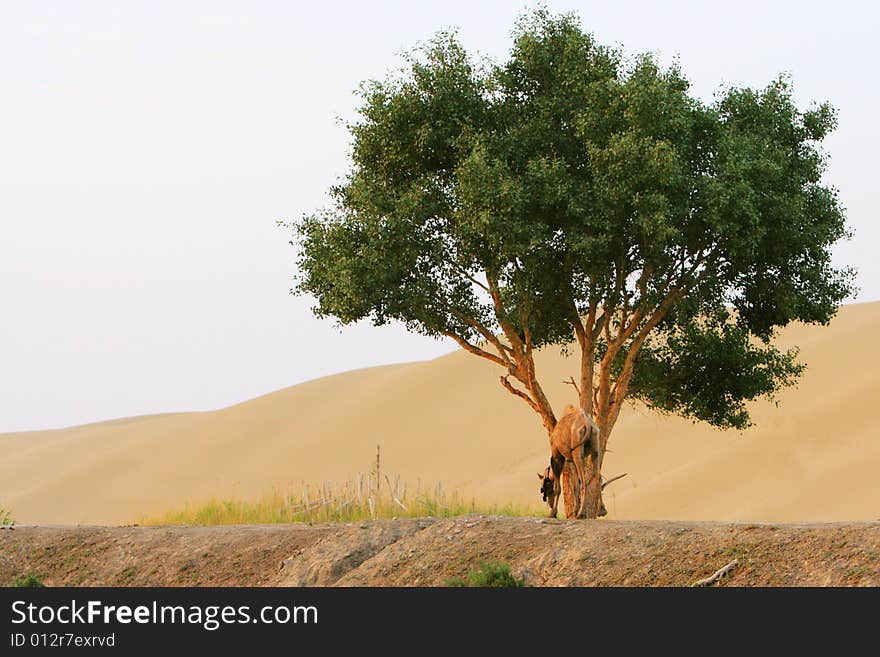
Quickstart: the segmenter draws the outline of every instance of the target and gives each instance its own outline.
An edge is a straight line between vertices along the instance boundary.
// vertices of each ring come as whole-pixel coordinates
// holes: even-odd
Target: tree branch
[[[603,480],[601,484],[601,490],[604,490],[607,486],[616,481],[628,475],[626,473],[622,473],[611,478],[607,480]]]
[[[504,319],[507,315],[500,297],[500,289],[497,281],[494,277],[490,277],[487,272],[487,279],[495,313],[497,320],[513,349],[515,358],[524,351],[524,345],[518,334],[509,323]]]
[[[580,350],[580,386],[575,385],[572,377],[571,382],[578,392],[579,404],[587,413],[592,413],[593,405],[592,399],[593,367],[593,349],[595,338],[591,335],[596,312],[596,301],[593,294],[593,287],[591,283],[590,290],[590,302],[587,315],[586,326],[582,321],[575,302],[573,293],[569,294],[568,302],[569,306],[569,321],[573,328]]]
[[[454,316],[471,326],[476,330],[490,343],[495,347],[497,352],[508,368],[513,364],[508,355],[512,353],[512,349],[508,346],[503,344],[493,332],[472,318],[466,316],[458,311],[453,309],[451,311]]]
[[[454,267],[457,271],[471,282],[479,287],[488,293],[490,289],[480,281],[475,278],[467,269],[458,263],[454,261],[450,260],[448,263]]]
[[[609,417],[605,431],[610,431],[617,419],[623,399],[627,392],[629,383],[633,374],[636,358],[642,346],[650,333],[659,323],[676,300],[677,295],[673,295],[666,298],[659,308],[655,311],[634,339],[627,352],[621,372],[610,392],[609,399]]]
[[[611,389],[610,384],[610,366],[625,341],[631,337],[639,323],[644,319],[646,312],[642,307],[634,314],[632,322],[619,336],[614,345],[610,345],[603,359],[600,377],[600,391],[598,398],[603,405],[603,412],[607,414],[604,430],[607,437],[615,424],[634,372],[635,360],[641,348],[651,331],[656,327],[676,301],[684,296],[702,280],[703,272],[691,281],[676,287],[669,288],[674,279],[672,271],[658,289],[661,293],[669,290],[668,295],[648,318],[646,324],[641,328],[628,349],[621,372]],[[687,272],[682,271],[677,282],[681,282],[686,277],[692,276],[711,254],[701,248],[696,255],[693,263]],[[602,385],[607,380],[607,395],[601,394],[606,390]]]
[[[603,307],[603,311],[598,320],[596,320],[595,326],[592,327],[592,332],[591,336],[594,343],[598,338],[602,332],[606,325],[607,318],[607,314]]]
[[[512,394],[526,401],[532,409],[543,416],[541,409],[537,403],[528,395],[524,392],[517,389],[509,382],[507,375],[499,377],[501,384]]]
[[[738,565],[738,559],[735,559],[708,577],[697,581],[692,584],[692,587],[697,587],[708,586],[719,580],[730,572],[734,568]]]
[[[483,350],[470,343],[454,333],[446,331],[443,334],[453,339],[464,349],[468,352],[486,359],[506,369],[508,368],[508,363],[491,353]]]
[[[524,327],[525,344],[514,327],[505,319],[507,314],[502,303],[498,281],[486,273],[497,320],[513,349],[513,356],[516,367],[509,367],[508,371],[524,384],[531,393],[530,397],[512,387],[506,377],[502,377],[502,385],[512,393],[527,400],[530,405],[539,414],[548,433],[552,431],[556,424],[556,419],[551,406],[536,378],[532,350],[530,332]]]
[[[532,351],[533,353],[533,346],[529,324],[530,316],[527,306],[523,304],[522,318],[523,336],[525,340],[525,354],[527,361],[527,363],[533,366]],[[531,373],[534,374],[533,370]]]

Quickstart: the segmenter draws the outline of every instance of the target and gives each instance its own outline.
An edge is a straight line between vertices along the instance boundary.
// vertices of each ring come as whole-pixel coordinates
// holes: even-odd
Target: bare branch
[[[508,368],[513,364],[508,355],[514,353],[509,346],[502,343],[495,334],[486,327],[472,318],[466,316],[462,313],[456,310],[451,310],[452,314],[461,321],[465,322],[479,332],[487,341],[493,345],[501,358],[505,363]]]
[[[618,480],[626,476],[628,473],[622,473],[602,482],[601,485],[601,490],[605,490],[605,487]],[[605,450],[608,451],[610,450]]]
[[[710,576],[706,578],[698,580],[692,584],[692,587],[696,587],[709,586],[722,578],[738,565],[738,560],[735,559],[718,570]]]
[[[457,271],[471,282],[488,293],[490,289],[480,281],[473,276],[468,272],[466,268],[454,261],[448,261]]]
[[[597,302],[593,295],[594,287],[591,282],[591,297],[588,309],[586,329],[581,345],[580,382],[579,398],[581,407],[587,412],[592,414],[595,407],[593,399],[594,355],[594,350],[596,338],[593,334],[593,326],[595,321]]]
[[[640,302],[644,299],[646,292],[647,281],[653,272],[653,266],[646,262],[643,266],[642,272],[637,282],[636,286],[638,289],[641,296]]]
[[[620,376],[615,383],[610,399],[618,405],[617,411],[619,414],[619,406],[626,393],[629,382],[632,376],[636,357],[650,332],[657,326],[675,302],[687,294],[701,279],[700,275],[688,285],[670,290],[669,294],[649,318],[647,322],[634,339],[627,353]],[[688,274],[689,275],[696,271],[703,259],[702,250]],[[629,331],[625,339],[632,335],[632,331]],[[633,325],[629,328],[634,328],[636,323],[634,318]]]
[[[532,409],[541,414],[541,410],[539,406],[529,395],[522,391],[515,388],[509,381],[507,375],[499,377],[501,384],[512,394],[526,401]]]
[[[500,290],[497,279],[486,274],[497,320],[511,345],[515,366],[508,367],[508,371],[526,386],[531,396],[513,388],[506,377],[502,377],[502,385],[512,393],[526,400],[529,404],[540,416],[544,425],[548,432],[552,431],[556,423],[556,419],[551,406],[535,376],[535,369],[532,352],[531,338],[530,334],[521,337],[518,332],[505,318],[507,314],[502,302]]]
[[[525,340],[525,352],[527,363],[529,364],[533,363],[532,356],[533,346],[529,324],[530,315],[527,306],[524,306],[522,313],[523,336]]]
[[[504,333],[513,348],[515,359],[524,351],[524,345],[518,334],[510,324],[504,318],[506,314],[500,295],[500,289],[497,280],[490,278],[487,273],[487,278],[496,318]]]
[[[609,428],[614,424],[622,406],[622,402],[628,390],[628,386],[634,372],[636,358],[641,348],[651,331],[657,326],[676,299],[674,295],[667,298],[651,316],[634,339],[627,352],[621,372],[609,394],[610,405],[616,405],[609,418]]]
[[[589,304],[586,322],[586,329],[589,333],[592,341],[598,336],[594,334],[594,326],[596,319],[597,305],[597,301],[595,298],[595,288],[591,282],[590,293],[590,302]]]
[[[622,325],[617,337],[614,342],[617,346],[622,345],[633,333],[644,317],[645,313],[644,309],[640,307],[633,313],[631,322],[627,326]]]
[[[580,397],[580,389],[572,376],[567,381],[563,381],[563,383],[572,385],[575,389],[579,397]]]
[[[586,334],[583,322],[582,322],[573,299],[569,299],[569,321],[573,328],[579,344],[582,349],[585,345]]]
[[[605,328],[607,319],[607,314],[604,309],[598,320],[596,320],[595,326],[592,327],[592,338],[594,342],[597,339]]]
[[[506,369],[509,367],[509,360],[507,363],[499,357],[489,352],[485,351],[463,339],[459,336],[451,332],[444,332],[443,334],[453,339],[464,349],[468,352],[486,359]]]

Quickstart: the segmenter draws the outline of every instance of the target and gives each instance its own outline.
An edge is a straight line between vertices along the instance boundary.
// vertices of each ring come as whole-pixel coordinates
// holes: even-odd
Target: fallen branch
[[[722,578],[729,573],[732,569],[738,565],[738,560],[734,558],[734,560],[718,570],[709,577],[699,580],[692,584],[692,587],[696,587],[709,586]]]
[[[606,486],[610,485],[613,482],[626,476],[628,473],[622,473],[602,482],[601,485],[601,489],[604,490]]]

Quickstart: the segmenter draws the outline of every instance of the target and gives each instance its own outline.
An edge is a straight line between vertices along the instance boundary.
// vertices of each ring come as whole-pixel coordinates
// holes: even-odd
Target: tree
[[[709,104],[688,95],[689,84],[676,64],[663,69],[648,54],[630,58],[597,43],[571,15],[553,16],[542,9],[519,18],[509,59],[501,64],[474,61],[451,33],[442,33],[409,56],[403,71],[363,85],[359,120],[348,126],[353,138],[351,171],[332,191],[333,206],[296,224],[299,272],[295,291],[316,297],[315,313],[346,324],[369,317],[377,326],[396,320],[414,332],[450,339],[501,369],[501,386],[534,409],[549,434],[558,420],[540,384],[533,357],[536,349],[555,346],[579,351],[577,386],[580,405],[595,418],[605,449],[626,398],[718,427],[743,429],[751,423],[746,403],[793,384],[803,369],[795,350],[781,351],[772,344],[778,329],[794,321],[828,324],[841,301],[854,292],[852,270],[832,267],[829,247],[848,234],[838,192],[820,183],[826,160],[819,143],[835,125],[835,111],[825,103],[800,112],[784,76],[762,90],[731,87]],[[587,516],[595,518],[602,503],[598,476],[587,496]],[[566,508],[571,516],[577,491],[569,469],[563,475]]]

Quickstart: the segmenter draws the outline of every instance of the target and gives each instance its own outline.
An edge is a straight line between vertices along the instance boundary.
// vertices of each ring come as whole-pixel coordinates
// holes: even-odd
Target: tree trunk
[[[580,486],[574,464],[570,461],[566,461],[562,475],[562,492],[566,518],[594,519],[605,515],[605,508],[602,500],[600,476],[593,477],[591,484],[586,492],[587,496],[583,514],[577,515],[578,506],[580,499]],[[587,476],[589,479],[593,466],[592,459],[587,460]]]
[[[605,516],[607,512],[602,498],[601,471],[593,474],[593,469],[597,466],[589,456],[586,460],[586,469],[585,476],[590,482],[586,495],[583,514],[577,514],[581,493],[576,469],[571,461],[566,461],[561,478],[563,499],[566,518],[594,519]],[[613,422],[608,423],[608,417],[600,417],[597,423],[600,433],[600,439],[601,453],[605,453],[609,436],[608,434],[613,428]]]

